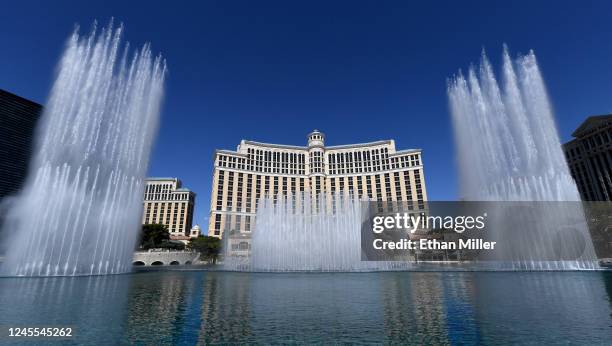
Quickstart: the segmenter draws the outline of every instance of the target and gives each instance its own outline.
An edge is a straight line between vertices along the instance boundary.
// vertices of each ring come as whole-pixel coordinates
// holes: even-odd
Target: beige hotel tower
[[[325,147],[325,135],[315,129],[308,137],[308,146],[298,146],[262,143],[244,140],[239,144],[236,151],[219,150],[215,152],[208,235],[221,237],[226,229],[234,233],[249,234],[254,227],[256,211],[259,199],[267,196],[294,195],[302,192],[314,195],[325,194],[328,201],[332,198],[332,193],[349,192],[377,201],[413,201],[419,209],[427,199],[420,149],[396,150],[394,140],[385,140],[373,142]]]
[[[199,234],[193,234],[192,225],[194,204],[195,202],[195,193],[186,188],[182,187],[181,181],[176,178],[147,178],[145,182],[142,222],[144,224],[162,224],[168,227],[171,239],[178,240],[186,240]]]

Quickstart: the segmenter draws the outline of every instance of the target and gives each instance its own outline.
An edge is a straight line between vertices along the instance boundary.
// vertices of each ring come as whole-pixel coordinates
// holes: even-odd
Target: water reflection
[[[233,343],[252,338],[252,334],[250,322],[252,318],[250,292],[250,280],[251,276],[245,273],[218,273],[214,272],[206,274],[204,283],[201,288],[202,299],[200,312],[199,334],[197,338],[199,344],[222,343]]]
[[[314,342],[327,344],[332,343],[347,343],[355,340],[357,336],[361,342],[379,342],[382,338],[382,307],[379,303],[380,285],[377,274],[371,274],[367,280],[359,274],[315,274],[311,275],[297,274],[262,274],[252,276],[253,331],[257,342],[269,342],[273,340],[286,343]]]
[[[127,321],[125,310],[127,299],[126,293],[131,279],[124,275],[116,276],[82,277],[25,278],[0,278],[0,324],[3,328],[3,333],[10,327],[42,327],[53,326],[74,328],[74,340],[81,344],[117,344],[121,342],[123,330]],[[54,341],[51,339],[41,339],[37,344]],[[3,334],[0,343],[9,341]]]
[[[193,297],[197,292],[198,283],[202,283],[195,275],[183,275],[179,272],[168,272],[163,275],[147,274],[135,275],[130,285],[127,308],[127,320],[125,336],[128,342],[139,344],[177,343],[183,340],[183,331],[187,317],[186,310],[193,305]]]
[[[264,274],[183,271],[172,271],[101,277],[47,278],[0,278],[0,326],[75,326],[75,342],[81,344],[214,344],[240,343],[342,343],[461,344],[560,343],[603,344],[612,336],[612,273],[404,273]]]
[[[448,344],[444,308],[443,287],[440,273],[416,273],[409,275],[402,273],[395,273],[383,279],[381,288],[382,302],[384,309],[384,323],[385,341],[394,342],[425,344]]]
[[[474,277],[479,274],[472,273],[446,273],[442,282],[444,289],[445,313],[448,337],[449,341],[453,344],[481,344],[481,339],[480,332],[476,315],[475,306],[477,298],[475,283]]]
[[[524,343],[526,339],[535,344],[603,344],[608,342],[612,336],[612,325],[609,302],[612,298],[606,292],[605,288],[612,280],[612,273],[590,273],[580,272],[566,273],[554,272],[540,273],[527,272],[513,274],[510,278],[500,273],[491,273],[475,276],[475,284],[477,288],[476,302],[477,318],[484,343],[497,343],[501,340],[506,344]]]

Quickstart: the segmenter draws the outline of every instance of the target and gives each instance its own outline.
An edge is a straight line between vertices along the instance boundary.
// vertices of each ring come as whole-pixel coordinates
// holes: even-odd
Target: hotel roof
[[[350,144],[342,145],[326,146],[322,147],[326,150],[337,150],[357,148],[385,145],[394,145],[394,140],[380,140],[378,141],[369,142]],[[302,150],[306,151],[310,148],[307,146],[302,146],[290,145],[267,143],[248,140],[242,140],[240,144],[241,145],[245,144],[250,145],[261,146],[266,147],[283,149]],[[422,150],[420,149],[404,149],[406,150],[396,151],[396,153],[405,152],[417,152]],[[220,149],[216,151],[219,152],[236,153],[236,152],[224,149]]]
[[[612,114],[605,115],[589,116],[572,134],[573,137],[579,137],[591,130],[596,128],[601,125],[608,122],[612,122]]]

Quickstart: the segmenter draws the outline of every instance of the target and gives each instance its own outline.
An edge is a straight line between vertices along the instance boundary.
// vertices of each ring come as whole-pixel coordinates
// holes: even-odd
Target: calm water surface
[[[581,272],[517,273],[471,272],[455,273],[433,272],[288,274],[265,274],[197,271],[159,271],[100,277],[50,278],[0,278],[0,326],[72,326],[76,337],[69,340],[37,340],[26,344],[71,342],[81,344],[148,344],[261,343],[352,343],[375,344],[382,343],[433,344],[608,344],[612,343],[612,272]],[[19,341],[2,336],[0,343]]]

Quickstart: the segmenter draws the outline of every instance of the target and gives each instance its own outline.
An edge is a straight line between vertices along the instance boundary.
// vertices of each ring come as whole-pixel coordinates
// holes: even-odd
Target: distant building
[[[325,146],[325,135],[316,130],[308,135],[307,146],[299,146],[263,143],[242,140],[236,151],[219,150],[215,153],[208,235],[221,237],[223,232],[227,230],[240,239],[239,235],[251,233],[254,224],[259,198],[293,195],[304,192],[317,196],[323,194],[327,203],[331,205],[334,193],[351,193],[377,201],[409,201],[414,203],[417,208],[422,208],[427,198],[420,148],[397,151],[393,140],[383,140],[374,142],[334,146]]]
[[[193,238],[197,237],[201,235],[201,229],[199,225],[196,225],[192,228],[191,228],[189,236]]]
[[[142,224],[162,224],[168,227],[171,237],[171,239],[185,241],[190,238],[190,232],[192,228],[193,213],[195,201],[195,193],[183,187],[180,180],[176,178],[148,178],[145,183],[144,204]]]
[[[17,192],[21,187],[27,173],[27,169],[32,155],[34,130],[42,111],[42,105],[0,89],[0,199]]]
[[[612,114],[608,115],[590,116],[572,134],[574,139],[566,143],[563,147],[571,173],[578,187],[580,193],[583,200],[590,201],[612,201]]]

